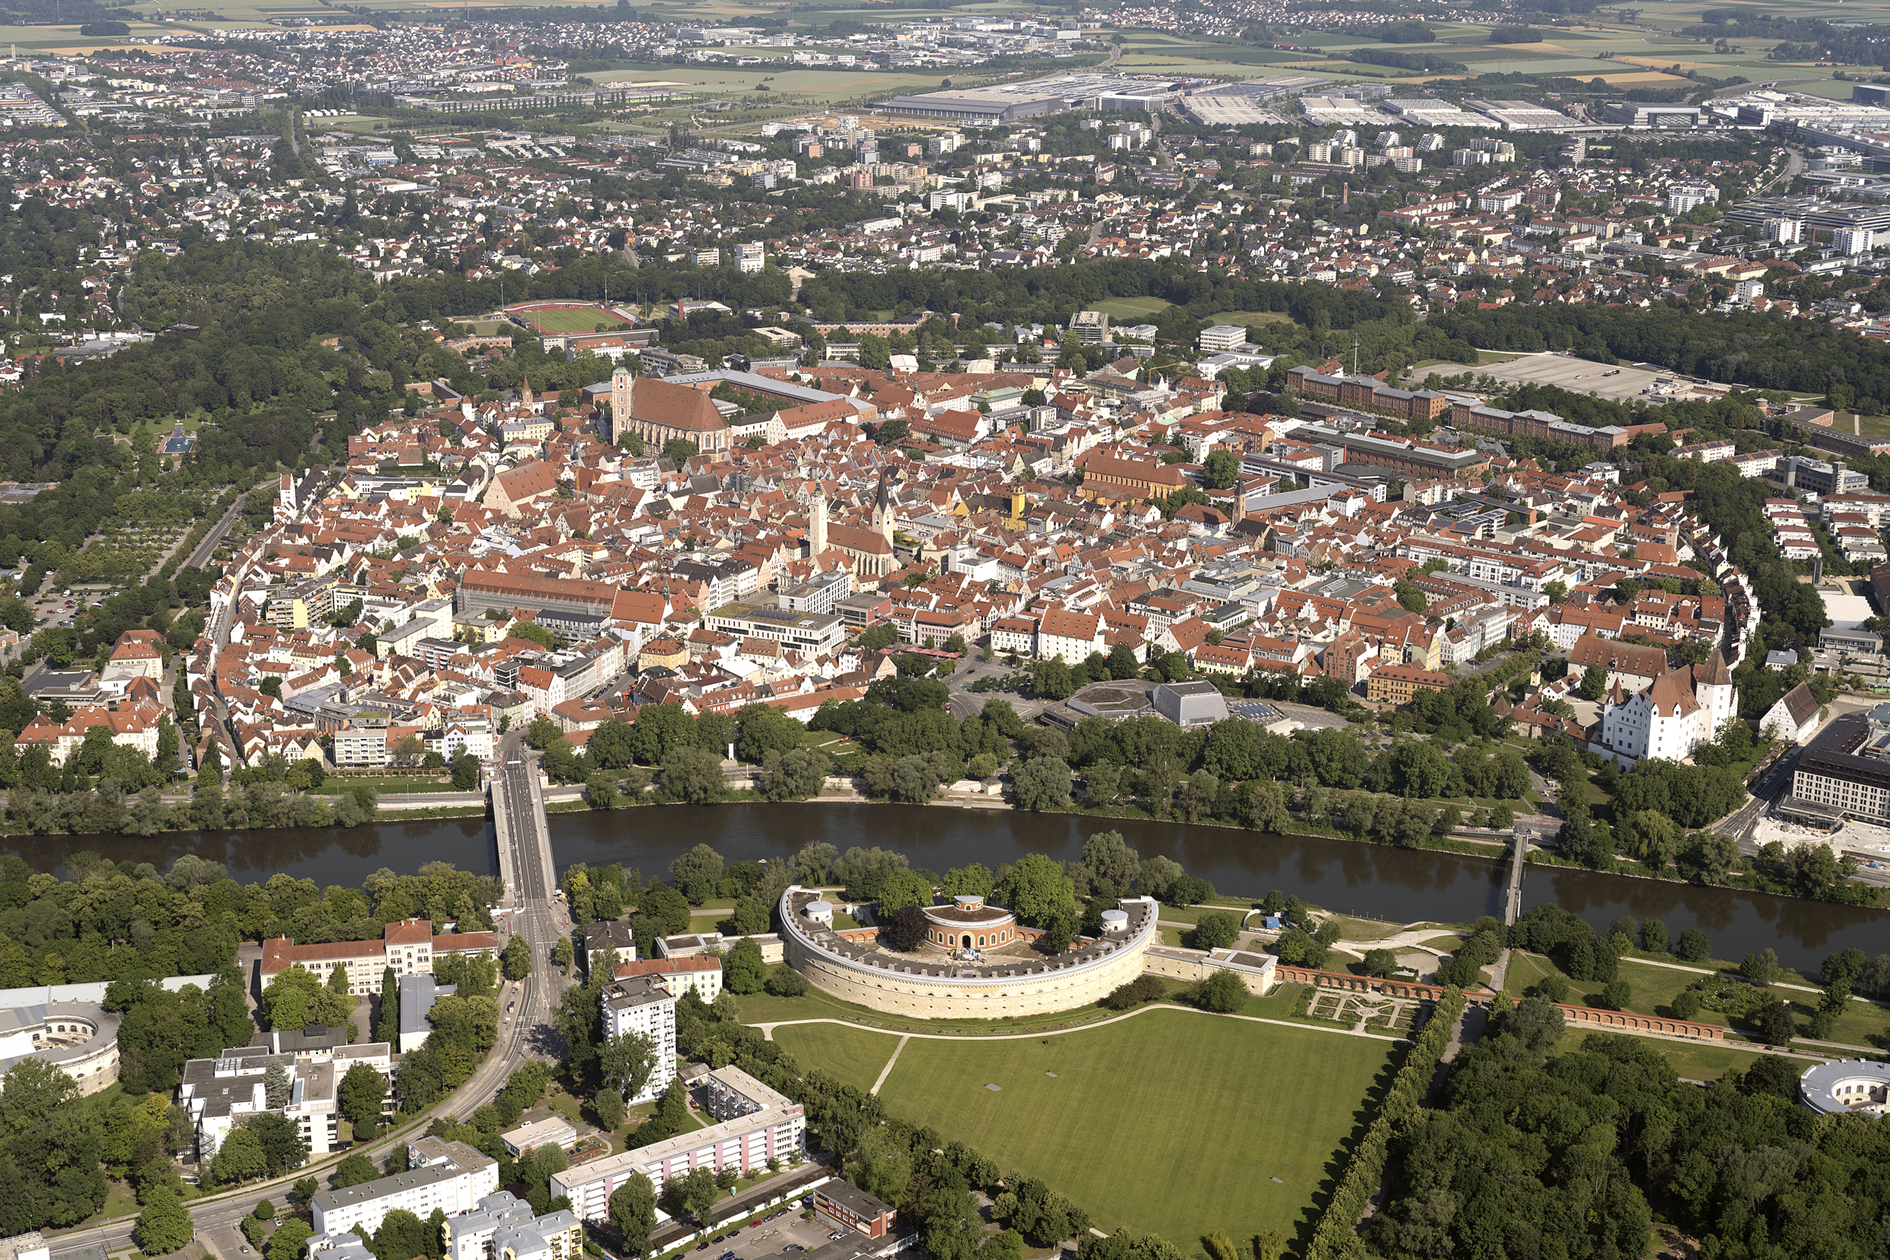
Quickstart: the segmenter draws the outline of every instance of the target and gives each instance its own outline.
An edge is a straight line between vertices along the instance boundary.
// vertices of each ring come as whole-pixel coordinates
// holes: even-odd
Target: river
[[[1032,851],[1063,860],[1078,858],[1084,837],[1113,826],[1144,856],[1167,855],[1223,892],[1257,898],[1274,888],[1332,910],[1394,921],[1466,921],[1501,910],[1504,865],[1448,853],[1414,851],[1315,837],[1281,837],[1226,828],[995,810],[852,804],[726,804],[706,807],[673,806],[552,815],[551,827],[556,863],[621,864],[650,876],[664,872],[672,858],[695,843],[707,843],[730,861],[787,857],[810,841],[896,849],[934,873],[976,861],[992,866]],[[115,861],[149,862],[161,870],[185,852],[222,862],[239,881],[261,881],[277,873],[355,887],[381,866],[406,874],[435,859],[482,872],[496,870],[493,829],[486,819],[384,821],[354,829],[271,829],[252,832],[170,833],[150,838],[115,835],[0,838],[0,851],[17,853],[39,870],[56,870],[70,854],[89,849]],[[1771,945],[1784,964],[1813,975],[1827,953],[1852,945],[1874,954],[1890,950],[1890,912],[1589,872],[1531,868],[1524,881],[1524,904],[1555,900],[1602,930],[1619,914],[1661,918],[1673,934],[1694,926],[1710,934],[1716,956],[1736,958]]]

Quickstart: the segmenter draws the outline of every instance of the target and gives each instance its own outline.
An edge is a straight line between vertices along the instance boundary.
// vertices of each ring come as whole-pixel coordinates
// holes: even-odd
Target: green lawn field
[[[1290,1240],[1312,1219],[1314,1195],[1330,1187],[1339,1147],[1367,1117],[1366,1094],[1393,1054],[1390,1043],[1159,1008],[1117,1024],[1045,1038],[972,1044],[914,1039],[906,1045],[880,1093],[890,1113],[963,1140],[1008,1169],[1040,1177],[1087,1210],[1103,1231],[1129,1228],[1163,1235],[1191,1254],[1199,1235],[1220,1227],[1237,1239],[1274,1229]],[[892,1040],[882,1034],[835,1028],[852,1039]]]
[[[1118,323],[1141,323],[1165,311],[1172,304],[1164,299],[1153,297],[1111,298],[1094,304],[1093,308],[1103,312]]]
[[[547,333],[591,332],[599,323],[613,326],[623,323],[621,319],[599,307],[584,307],[569,309],[532,309],[517,312],[527,323]]]
[[[900,1042],[896,1034],[874,1032],[833,1024],[808,1024],[775,1029],[774,1039],[796,1057],[803,1070],[816,1067],[845,1083],[869,1092]]]

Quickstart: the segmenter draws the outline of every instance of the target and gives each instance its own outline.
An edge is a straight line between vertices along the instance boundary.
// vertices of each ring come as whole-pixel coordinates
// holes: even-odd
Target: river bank
[[[1144,856],[1167,855],[1226,894],[1261,899],[1272,888],[1348,916],[1398,923],[1425,921],[1464,923],[1502,911],[1508,865],[1498,857],[1392,847],[1316,835],[1274,835],[1225,826],[1000,810],[866,804],[839,800],[786,805],[749,802],[709,806],[557,811],[549,816],[556,863],[622,864],[650,879],[696,842],[710,845],[730,861],[789,858],[808,843],[895,849],[915,865],[938,872],[978,862],[990,867],[1036,851],[1061,861],[1078,859],[1087,836],[1113,828]],[[361,827],[174,832],[145,837],[118,835],[0,836],[0,851],[16,853],[40,870],[55,870],[72,854],[88,849],[114,861],[149,862],[162,871],[185,852],[223,863],[238,881],[265,880],[276,873],[357,888],[380,867],[411,874],[430,861],[446,861],[469,870],[496,871],[495,839],[489,817],[435,819],[386,817]],[[1783,964],[1813,975],[1827,953],[1850,945],[1879,954],[1890,939],[1890,913],[1766,894],[1532,865],[1525,872],[1523,906],[1555,901],[1604,930],[1616,914],[1662,919],[1674,934],[1695,926],[1712,937],[1715,956],[1736,958],[1771,945]]]

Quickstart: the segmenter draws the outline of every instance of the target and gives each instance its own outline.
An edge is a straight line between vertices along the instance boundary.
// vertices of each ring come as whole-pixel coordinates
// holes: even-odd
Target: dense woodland
[[[1796,1068],[1783,1060],[1759,1059],[1745,1072],[1706,1086],[1681,1082],[1656,1049],[1636,1038],[1589,1033],[1573,1048],[1562,1047],[1561,1016],[1544,1001],[1528,999],[1493,1022],[1490,1034],[1466,1047],[1451,1067],[1440,1108],[1406,1129],[1396,1143],[1388,1198],[1365,1232],[1372,1251],[1393,1260],[1439,1257],[1626,1257],[1644,1254],[1655,1212],[1704,1244],[1702,1254],[1734,1260],[1813,1257],[1852,1260],[1882,1256],[1890,1201],[1890,1131],[1871,1115],[1818,1116],[1795,1102]]]

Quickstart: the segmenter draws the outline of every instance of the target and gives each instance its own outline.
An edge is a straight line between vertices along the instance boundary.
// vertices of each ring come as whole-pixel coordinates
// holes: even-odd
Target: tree
[[[1043,927],[1057,916],[1069,913],[1075,903],[1074,886],[1061,864],[1041,854],[1028,854],[1014,863],[996,891],[998,903],[1011,910],[1025,925]]]
[[[279,1058],[271,1058],[265,1068],[263,1080],[266,1106],[273,1109],[284,1107],[289,1101],[294,1087],[287,1068]]]
[[[313,1231],[307,1223],[297,1217],[285,1221],[271,1236],[266,1253],[267,1260],[300,1260]]]
[[[640,894],[636,909],[640,920],[648,916],[659,934],[666,936],[679,934],[688,930],[691,917],[689,903],[679,891],[667,885],[655,884]]]
[[[479,760],[463,749],[451,762],[452,784],[456,790],[466,792],[476,790],[479,784],[481,771]]]
[[[624,1125],[627,1114],[627,1107],[622,1094],[616,1089],[606,1088],[599,1091],[593,1099],[593,1108],[597,1115],[602,1128],[608,1132],[613,1132]]]
[[[351,1122],[357,1142],[374,1136],[388,1090],[387,1080],[379,1071],[365,1064],[357,1063],[349,1068],[339,1086],[340,1113]]]
[[[1706,932],[1696,928],[1689,928],[1682,931],[1677,940],[1674,951],[1680,959],[1690,962],[1704,962],[1712,957],[1711,942]]]
[[[533,961],[530,946],[523,935],[513,935],[501,953],[501,964],[504,977],[509,981],[521,981],[532,973]]]
[[[1027,762],[1013,773],[1013,793],[1019,809],[1039,811],[1065,808],[1070,804],[1072,777],[1069,767],[1062,759],[1054,757],[1038,757]]]
[[[602,1078],[606,1083],[619,1089],[626,1099],[637,1098],[643,1091],[656,1064],[656,1044],[646,1035],[634,1031],[608,1038],[599,1049],[599,1056]]]
[[[1620,1011],[1628,1011],[1631,1001],[1631,987],[1628,981],[1617,979],[1604,984],[1601,1001],[1604,1008]]]
[[[183,1206],[179,1192],[168,1183],[160,1183],[147,1194],[147,1201],[134,1226],[133,1239],[145,1256],[158,1256],[178,1251],[190,1243],[194,1236],[194,1225],[188,1212]]]
[[[933,902],[933,888],[929,879],[915,871],[904,869],[889,872],[880,885],[875,900],[875,917],[883,921],[895,916],[908,906],[927,906]]]
[[[650,1234],[656,1223],[656,1195],[652,1183],[640,1174],[634,1174],[613,1191],[607,1202],[607,1211],[610,1222],[619,1234],[618,1254],[626,1256],[639,1256],[648,1251]]]
[[[710,804],[722,798],[724,784],[720,755],[706,748],[684,747],[677,749],[664,758],[661,764],[662,793],[666,799],[694,804]]]
[[[1212,489],[1222,489],[1234,487],[1238,478],[1239,462],[1232,452],[1224,448],[1217,448],[1209,453],[1204,464],[1206,484]]]
[[[1238,939],[1239,921],[1233,914],[1210,912],[1201,916],[1193,932],[1193,949],[1211,950],[1229,947]]]
[[[346,1188],[375,1180],[380,1174],[371,1160],[364,1154],[357,1152],[343,1157],[334,1170],[333,1185],[337,1188]]]
[[[1748,954],[1742,961],[1739,967],[1740,974],[1761,987],[1768,987],[1780,978],[1782,970],[1774,948],[1768,947],[1761,951]]]
[[[1566,1023],[1563,1013],[1548,998],[1533,995],[1524,997],[1502,1020],[1501,1032],[1517,1038],[1531,1052],[1543,1052],[1554,1046],[1562,1036]]]
[[[569,938],[561,935],[553,946],[553,963],[560,968],[564,975],[568,976],[575,960],[575,950]]]
[[[725,963],[725,988],[739,996],[760,992],[766,982],[767,972],[759,944],[751,938],[744,937],[735,943]]]
[[[1245,1003],[1250,993],[1245,983],[1237,973],[1224,969],[1218,969],[1196,985],[1193,991],[1193,1001],[1204,1009],[1220,1013],[1232,1013],[1239,1010]]]
[[[375,1027],[375,1036],[378,1041],[390,1044],[398,1044],[399,1012],[398,981],[392,966],[384,968],[381,984],[379,1015]]]
[[[260,1141],[249,1125],[238,1125],[230,1130],[218,1147],[211,1166],[212,1180],[220,1184],[235,1184],[261,1176],[267,1168],[267,1160]]]
[[[1585,671],[1577,688],[1577,694],[1586,699],[1593,701],[1601,699],[1607,690],[1607,674],[1605,669],[1598,665],[1589,665]]]
[[[791,967],[784,963],[771,968],[765,988],[770,995],[781,997],[798,997],[806,994],[807,986],[805,979]]]
[[[267,1260],[300,1260],[313,1231],[308,1224],[297,1217],[285,1221],[271,1236],[266,1254]]]
[[[663,444],[662,457],[670,461],[679,468],[700,452],[695,442],[680,438],[671,438]]]
[[[0,1129],[10,1135],[19,1135],[48,1125],[55,1110],[77,1095],[77,1086],[72,1077],[43,1059],[22,1058],[6,1074],[0,1085]]]
[[[1754,1017],[1762,1041],[1771,1046],[1785,1046],[1790,1044],[1796,1034],[1796,1024],[1789,1004],[1775,999],[1760,1009]]]
[[[672,861],[669,868],[674,886],[691,905],[698,905],[714,894],[717,883],[721,880],[725,867],[724,858],[708,845],[699,843]]]
[[[669,1178],[666,1182],[662,1196],[662,1203],[672,1216],[693,1216],[701,1226],[708,1224],[707,1213],[721,1195],[721,1189],[716,1183],[714,1171],[706,1167],[698,1167],[683,1175]]]

